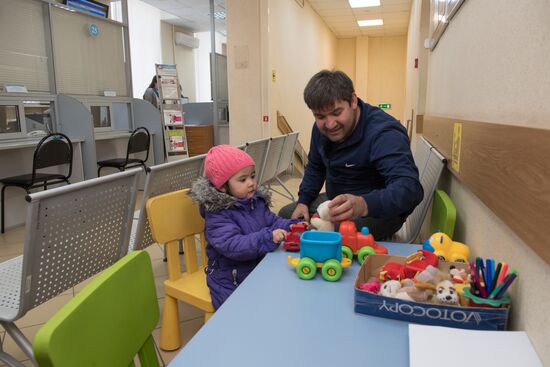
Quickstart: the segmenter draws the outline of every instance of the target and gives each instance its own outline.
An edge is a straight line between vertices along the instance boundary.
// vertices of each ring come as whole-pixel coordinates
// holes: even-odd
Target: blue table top
[[[176,356],[169,366],[282,366],[286,365],[309,366],[352,366],[366,363],[370,365],[409,366],[408,323],[354,313],[354,283],[359,267],[355,259],[352,266],[345,270],[339,282],[325,282],[319,273],[312,281],[300,280],[291,266],[286,261],[288,254],[296,258],[300,254],[284,252],[280,249],[266,257],[234,293]],[[415,245],[383,243],[393,255],[408,255],[420,247]]]

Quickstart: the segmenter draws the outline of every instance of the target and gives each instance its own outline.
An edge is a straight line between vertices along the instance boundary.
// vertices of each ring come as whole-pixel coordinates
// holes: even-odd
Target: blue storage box
[[[383,265],[389,262],[405,263],[406,257],[376,254],[368,256],[360,269],[355,282],[355,312],[375,316],[422,324],[481,330],[506,330],[509,312],[509,307],[503,308],[468,307],[439,305],[435,304],[414,302],[378,295],[359,289],[359,284],[367,282],[372,277],[376,277]],[[460,263],[451,263],[441,262],[439,268],[447,273],[451,264],[458,268],[468,268],[468,264]]]

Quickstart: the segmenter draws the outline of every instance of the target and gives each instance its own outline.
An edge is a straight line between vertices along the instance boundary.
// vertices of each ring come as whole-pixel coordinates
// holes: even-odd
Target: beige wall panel
[[[529,2],[528,6],[522,2],[494,1],[466,1],[445,31],[434,51],[430,52],[425,114],[445,117],[549,129],[550,103],[550,76],[548,72],[550,22],[550,8],[547,1],[539,0]],[[512,288],[514,302],[511,312],[511,327],[516,330],[526,330],[545,366],[550,364],[550,314],[548,310],[550,295],[547,291],[550,277],[550,266],[541,259],[475,196],[455,178],[450,175],[445,186],[457,207],[457,224],[455,238],[470,245],[474,254],[506,261],[521,272],[519,280]],[[549,158],[540,156],[541,160]]]
[[[162,59],[162,63],[167,64],[175,64],[174,57],[175,59],[174,52],[174,39],[173,30],[174,26],[161,20],[160,25],[161,25],[160,30],[161,41]]]
[[[262,90],[261,35],[261,27],[260,14],[265,6],[264,1],[231,0],[227,4],[227,31],[228,37],[227,41],[228,62],[227,66],[229,103],[230,126],[229,137],[230,143],[236,145],[261,138],[263,134],[262,110],[263,98]]]
[[[356,37],[356,42],[355,57],[356,63],[354,85],[357,95],[364,100],[367,98],[368,90],[368,80],[370,55],[369,50],[369,37]]]
[[[176,64],[180,83],[182,87],[182,92],[184,96],[189,98],[189,102],[197,102],[196,89],[196,58],[194,49],[181,45],[174,44],[175,40],[171,37],[172,41],[173,51],[174,58],[172,62]],[[193,37],[193,33],[178,27],[174,27],[171,35],[175,37],[175,32],[180,32]]]
[[[269,5],[269,60],[270,64],[268,72],[270,107],[271,135],[280,135],[276,125],[276,111],[279,110],[286,118],[293,130],[300,133],[299,140],[308,152],[310,142],[312,125],[314,120],[312,114],[303,101],[303,91],[308,81],[314,74],[323,69],[333,69],[336,64],[337,39],[331,31],[306,1],[302,9],[294,0],[270,0]],[[274,69],[276,73],[276,80],[272,82],[271,73]]]
[[[336,63],[335,68],[344,72],[355,82],[356,70],[355,66],[356,58],[356,42],[355,38],[347,38],[345,39],[338,39],[337,43],[336,58]]]
[[[177,66],[178,73],[183,95],[189,98],[189,102],[196,102],[196,87],[195,58],[193,49],[185,46],[177,45],[175,47],[175,62]]]
[[[406,119],[404,114],[405,92],[405,85],[406,79],[405,74],[406,64],[407,36],[397,36],[395,37],[373,37],[369,38],[369,50],[367,95],[358,95],[370,104],[377,106],[380,103],[390,103],[393,107],[385,111],[403,123]]]

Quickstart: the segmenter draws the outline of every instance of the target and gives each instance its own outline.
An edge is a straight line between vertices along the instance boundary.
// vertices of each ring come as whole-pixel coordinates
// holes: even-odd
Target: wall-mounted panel
[[[550,217],[547,213],[550,206],[550,156],[550,130],[540,129],[429,116],[424,116],[423,127],[424,136],[448,158],[448,168],[460,181],[535,251],[542,258],[550,264],[550,246],[546,231],[550,226]],[[457,123],[461,124],[461,136],[458,140],[455,127]]]

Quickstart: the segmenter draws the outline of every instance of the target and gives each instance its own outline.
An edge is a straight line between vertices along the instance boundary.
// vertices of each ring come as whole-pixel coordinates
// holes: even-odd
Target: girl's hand
[[[288,232],[282,229],[277,229],[272,232],[272,239],[274,243],[279,243],[283,241],[286,237]]]

